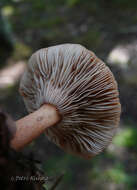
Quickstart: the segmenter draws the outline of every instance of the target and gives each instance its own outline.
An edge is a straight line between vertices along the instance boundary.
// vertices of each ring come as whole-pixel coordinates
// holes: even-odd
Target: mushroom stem
[[[16,121],[16,132],[13,138],[10,143],[11,147],[16,150],[20,150],[22,148],[26,145],[30,143],[35,139],[42,133],[46,130],[46,128],[50,127],[58,123],[60,120],[61,119],[58,110],[52,105],[48,104],[44,104],[36,111]]]

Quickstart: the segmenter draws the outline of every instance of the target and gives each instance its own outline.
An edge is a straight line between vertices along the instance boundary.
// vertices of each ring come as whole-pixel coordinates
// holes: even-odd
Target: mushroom
[[[90,158],[96,155],[105,149],[111,141],[116,131],[120,118],[121,106],[119,100],[119,96],[117,84],[111,71],[93,52],[78,44],[65,44],[41,49],[32,55],[29,61],[27,69],[22,77],[19,91],[23,97],[27,110],[31,114],[16,122],[17,128],[16,134],[11,143],[11,146],[17,150],[23,147],[37,137],[44,131],[48,138],[53,142],[64,150],[85,158]]]

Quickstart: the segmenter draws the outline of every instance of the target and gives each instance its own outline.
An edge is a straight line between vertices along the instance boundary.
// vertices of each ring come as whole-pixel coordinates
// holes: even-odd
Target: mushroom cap
[[[85,158],[90,158],[101,152],[105,148],[108,146],[112,139],[119,123],[121,108],[119,100],[119,95],[116,82],[112,73],[105,63],[96,57],[96,56],[93,52],[78,44],[64,44],[42,49],[41,49],[32,55],[29,61],[27,69],[22,78],[20,85],[20,91],[23,96],[26,107],[29,112],[33,112],[38,109],[44,104],[52,104],[58,109],[63,119],[55,126],[48,128],[45,132],[49,139],[64,150],[81,156]]]

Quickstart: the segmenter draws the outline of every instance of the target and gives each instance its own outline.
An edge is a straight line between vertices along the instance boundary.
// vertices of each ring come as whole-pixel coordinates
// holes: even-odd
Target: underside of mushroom
[[[121,108],[119,100],[119,96],[117,84],[112,73],[105,63],[96,57],[96,55],[82,46],[77,44],[64,44],[42,49],[32,55],[29,61],[27,69],[22,78],[20,86],[20,91],[23,96],[27,110],[31,113],[38,109],[44,104],[49,104],[53,105],[58,109],[62,119],[58,124],[48,128],[45,132],[48,138],[53,142],[66,151],[79,155],[85,158],[90,158],[101,152],[105,148],[106,148],[111,141],[119,124]]]

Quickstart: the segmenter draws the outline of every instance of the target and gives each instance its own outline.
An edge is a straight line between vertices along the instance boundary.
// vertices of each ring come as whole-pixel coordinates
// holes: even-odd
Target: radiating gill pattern
[[[101,152],[111,141],[119,122],[121,108],[119,100],[119,95],[116,82],[113,75],[108,67],[101,60],[96,57],[94,53],[88,50],[82,46],[77,44],[63,44],[39,50],[31,56],[28,65],[28,67],[22,78],[20,86],[20,91],[24,98],[25,105],[30,113],[36,110],[43,104],[48,103],[56,106],[62,116],[61,122],[55,126],[48,128],[46,131],[48,138],[66,151],[74,153],[86,158],[89,158]]]

